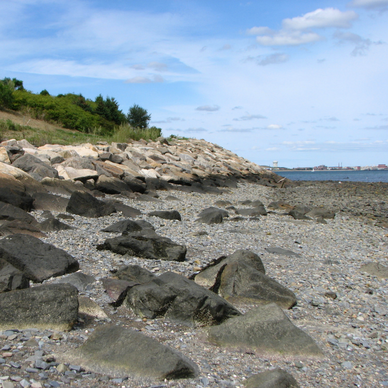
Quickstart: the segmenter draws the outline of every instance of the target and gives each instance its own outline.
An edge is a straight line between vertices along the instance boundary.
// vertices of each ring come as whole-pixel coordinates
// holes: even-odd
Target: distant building
[[[273,170],[278,170],[279,169],[278,165],[278,161],[273,161]]]
[[[377,168],[380,169],[388,169],[388,166],[385,164],[378,164]]]

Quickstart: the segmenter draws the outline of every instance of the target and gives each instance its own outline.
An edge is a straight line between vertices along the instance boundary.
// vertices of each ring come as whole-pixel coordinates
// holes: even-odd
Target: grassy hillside
[[[20,80],[6,78],[0,81],[0,136],[2,140],[12,138],[25,138],[35,145],[40,145],[48,143],[56,143],[63,144],[84,142],[111,141],[125,142],[131,139],[138,140],[142,138],[146,140],[154,140],[161,135],[161,129],[154,127],[148,128],[148,121],[151,115],[147,115],[148,120],[135,128],[129,125],[132,118],[121,111],[118,104],[114,98],[97,96],[95,100],[86,99],[80,94],[71,94],[52,96],[45,90],[38,94],[26,90]],[[148,114],[145,110],[135,105],[136,107],[141,109]]]

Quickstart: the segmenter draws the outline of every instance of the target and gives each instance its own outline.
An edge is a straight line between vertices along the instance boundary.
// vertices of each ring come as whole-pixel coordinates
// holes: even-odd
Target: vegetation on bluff
[[[38,94],[33,93],[25,89],[21,80],[5,78],[0,81],[0,109],[21,114],[27,123],[29,118],[36,119],[68,129],[76,130],[82,136],[74,135],[69,136],[77,139],[84,138],[86,133],[89,141],[95,140],[118,141],[138,140],[142,138],[146,140],[154,140],[161,136],[161,128],[148,126],[151,116],[146,110],[135,104],[129,110],[128,114],[124,114],[115,98],[109,97],[104,98],[101,94],[93,100],[85,98],[82,94],[76,94],[70,93],[53,96],[45,89]],[[8,131],[19,132],[30,132],[34,130],[32,126],[16,124],[9,120],[0,120],[0,130],[3,134]],[[63,143],[70,140],[66,139],[58,142]],[[42,134],[34,134],[39,138]],[[62,135],[67,132],[62,129]],[[34,143],[41,143],[45,140],[39,141]]]

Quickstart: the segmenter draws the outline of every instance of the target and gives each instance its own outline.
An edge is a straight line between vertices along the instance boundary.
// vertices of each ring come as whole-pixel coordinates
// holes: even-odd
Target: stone
[[[201,270],[194,278],[196,283],[204,287],[209,288],[213,288],[216,282],[218,275],[225,267],[228,264],[236,262],[242,263],[246,263],[256,270],[261,272],[265,275],[265,269],[263,264],[259,256],[252,252],[248,250],[241,249],[236,251],[232,254],[228,256],[222,256],[216,260],[208,266]]]
[[[155,211],[148,213],[148,216],[153,216],[168,220],[176,220],[181,221],[182,219],[180,213],[177,211]]]
[[[292,216],[294,219],[301,220],[310,220],[311,218],[305,215],[312,210],[308,207],[304,206],[296,206],[291,210],[290,210],[288,214]]]
[[[95,170],[88,169],[84,169],[69,167],[65,167],[61,164],[55,166],[59,176],[66,180],[80,181],[85,182],[90,179],[97,179],[99,175]]]
[[[28,328],[46,329],[64,331],[70,330],[78,319],[78,292],[75,287],[67,284],[59,284],[55,285],[46,285],[20,290],[12,291],[0,294],[0,329],[16,329],[20,330]]]
[[[267,215],[267,212],[264,207],[262,208],[256,207],[258,208],[239,209],[235,209],[236,214],[243,215],[243,216],[256,217],[263,215]]]
[[[199,217],[197,221],[202,223],[211,224],[222,223],[224,218],[229,216],[228,212],[222,209],[217,208],[213,207],[209,207],[209,208],[203,210],[198,216]]]
[[[247,388],[299,388],[300,386],[292,375],[285,371],[279,368],[277,368],[272,370],[266,371],[252,376],[245,380],[244,385]]]
[[[104,278],[102,280],[103,286],[111,301],[111,304],[115,307],[119,307],[124,301],[127,294],[128,290],[134,286],[140,284],[136,282],[118,279]]]
[[[113,205],[99,200],[94,197],[90,194],[86,192],[78,191],[72,193],[68,204],[66,210],[69,213],[80,215],[86,217],[96,218],[108,215],[116,211]]]
[[[180,262],[185,260],[187,249],[185,246],[177,244],[168,238],[158,236],[152,231],[148,235],[142,234],[136,234],[135,233],[105,240],[103,244],[98,245],[96,249],[103,250],[109,250],[122,255],[128,254],[126,255],[141,257],[148,259],[157,260],[178,261]]]
[[[155,340],[131,329],[113,325],[103,325],[94,331],[84,344],[64,355],[58,355],[58,359],[62,358],[71,363],[76,363],[84,368],[96,373],[107,374],[116,378],[125,377],[129,375],[140,378],[150,377],[160,380],[169,380],[196,377],[199,373],[198,367],[191,361],[174,350],[161,344]]]
[[[139,210],[130,206],[128,206],[120,202],[111,202],[107,201],[107,203],[111,203],[114,207],[116,211],[116,212],[120,212],[122,213],[124,217],[136,217],[142,214],[143,213]]]
[[[74,229],[73,227],[62,222],[54,218],[50,218],[40,223],[40,229],[44,232],[50,232],[57,231]]]
[[[289,319],[278,305],[271,303],[254,309],[242,316],[230,319],[220,325],[210,327],[208,331],[208,339],[213,343],[219,346],[257,350],[263,353],[271,355],[277,355],[285,357],[292,356],[315,357],[321,357],[323,354],[312,338],[292,324]]]
[[[104,175],[100,175],[98,179],[97,180],[95,187],[96,189],[107,194],[120,194],[128,192],[131,192],[131,190],[127,184],[123,181],[118,178],[112,177],[108,177]]]
[[[146,183],[138,179],[131,175],[127,174],[125,174],[123,178],[123,181],[128,187],[132,192],[137,192],[142,194],[145,193],[145,192],[147,188]]]
[[[153,280],[157,276],[146,269],[143,268],[138,265],[130,265],[122,268],[115,273],[115,276],[119,279],[140,284],[146,283]]]
[[[34,217],[25,211],[8,203],[0,202],[0,220],[15,221],[13,220],[21,221],[24,223],[37,227],[39,226],[39,224]]]
[[[25,234],[33,236],[38,238],[47,237],[41,230],[40,225],[35,227],[35,224],[30,224],[22,220],[0,220],[0,236],[7,236],[17,234]]]
[[[65,212],[69,201],[69,199],[61,196],[47,193],[36,193],[32,195],[33,199],[33,206],[35,210],[46,210],[60,212]]]
[[[61,278],[56,279],[52,282],[55,284],[63,283],[70,284],[77,288],[79,292],[82,292],[88,290],[91,286],[92,284],[96,282],[96,280],[93,276],[85,274],[82,272],[75,272],[75,273],[68,275],[64,276]]]
[[[312,217],[319,219],[334,219],[335,217],[335,212],[325,208],[321,207],[315,207],[307,213],[307,216]]]
[[[35,179],[40,182],[44,177],[54,178],[58,178],[58,171],[50,165],[43,162],[38,158],[34,156],[29,154],[25,154],[12,163],[13,166],[19,168],[28,173]]]
[[[225,300],[214,293],[198,285],[194,282],[180,275],[171,272],[167,272],[142,285],[135,286],[129,290],[125,301],[126,305],[141,317],[154,318],[163,316],[167,319],[184,325],[193,327],[198,326],[205,326],[219,324],[232,317],[240,315],[240,312]]]
[[[295,294],[291,291],[266,275],[250,266],[246,263],[235,262],[226,265],[220,275],[219,282],[219,286],[214,291],[227,300],[233,303],[241,302],[258,303],[269,303],[274,302],[283,308],[289,309],[296,305],[297,301]]]
[[[129,233],[135,232],[139,232],[144,230],[147,229],[154,231],[154,227],[149,222],[142,220],[135,221],[131,220],[123,220],[115,223],[101,230],[104,232],[116,233],[131,232]]]
[[[78,311],[80,315],[86,316],[103,320],[108,319],[108,316],[98,304],[89,298],[84,296],[79,296],[78,298],[79,306]]]
[[[28,288],[30,283],[23,273],[6,261],[0,258],[0,293],[14,290]]]
[[[52,194],[63,195],[69,196],[75,191],[88,191],[80,181],[76,182],[68,180],[59,179],[53,178],[44,178],[41,182],[44,187]]]
[[[26,211],[31,211],[33,202],[33,198],[27,194],[23,183],[19,181],[11,175],[0,172],[0,201],[7,203]]]
[[[79,263],[70,255],[64,251],[50,244],[46,244],[37,238],[32,236],[22,234],[19,234],[6,237],[0,240],[0,257],[4,259],[22,272],[29,279],[35,282],[40,282],[54,276],[58,276],[77,271],[79,267]]]

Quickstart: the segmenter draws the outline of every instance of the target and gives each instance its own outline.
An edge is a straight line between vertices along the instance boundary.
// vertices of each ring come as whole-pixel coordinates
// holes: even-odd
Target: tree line
[[[113,132],[118,126],[127,124],[135,129],[144,130],[148,128],[151,117],[147,110],[135,104],[130,108],[127,114],[124,114],[115,98],[108,97],[104,98],[101,94],[93,100],[85,98],[82,94],[75,94],[71,93],[52,96],[45,88],[38,95],[26,90],[23,85],[23,81],[17,79],[4,78],[0,83],[0,109],[8,109],[18,111],[27,111],[32,117],[60,124],[67,128],[79,130],[86,133],[97,130],[102,134],[108,134]]]

